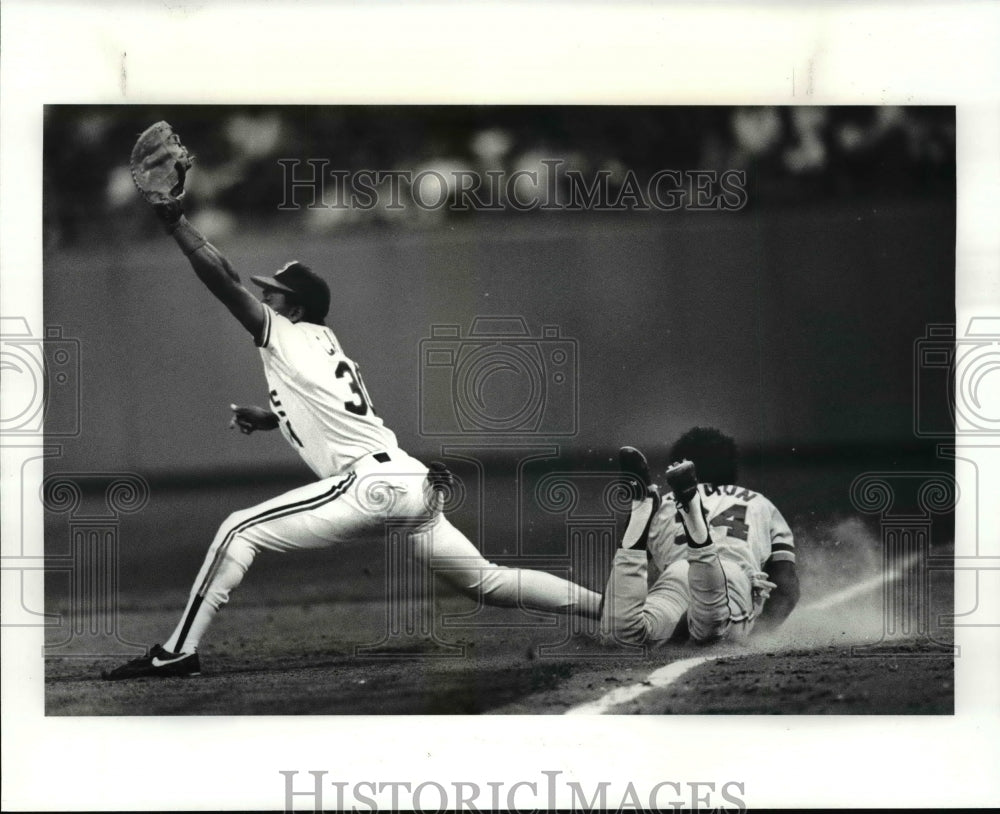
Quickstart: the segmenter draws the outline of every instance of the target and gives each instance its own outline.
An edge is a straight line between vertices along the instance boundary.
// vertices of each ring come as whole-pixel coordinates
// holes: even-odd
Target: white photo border
[[[45,103],[345,103],[856,104],[956,104],[959,152],[957,317],[960,331],[972,316],[1000,316],[999,234],[1000,144],[1000,76],[995,69],[995,43],[1000,40],[1000,6],[981,3],[736,4],[600,3],[361,3],[111,2],[104,4],[11,0],[3,4],[0,219],[3,311],[42,325],[42,111]],[[566,778],[648,788],[665,780],[743,781],[749,807],[976,806],[1000,800],[996,766],[1000,760],[998,629],[958,629],[956,716],[836,716],[608,718],[576,720],[495,716],[415,718],[301,717],[61,718],[44,716],[41,629],[3,629],[3,809],[282,809],[284,770],[324,770],[344,781],[538,781],[541,770],[562,770]],[[12,472],[3,472],[5,510],[11,495]],[[41,519],[30,517],[25,534],[40,533]]]

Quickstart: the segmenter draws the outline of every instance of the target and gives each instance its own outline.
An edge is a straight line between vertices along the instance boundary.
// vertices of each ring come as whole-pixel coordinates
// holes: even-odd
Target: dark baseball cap
[[[330,302],[330,291],[326,282],[308,267],[298,261],[291,261],[270,277],[252,275],[251,280],[260,287],[273,289],[292,294],[297,297],[306,310],[306,320],[312,322],[322,322],[329,310]]]

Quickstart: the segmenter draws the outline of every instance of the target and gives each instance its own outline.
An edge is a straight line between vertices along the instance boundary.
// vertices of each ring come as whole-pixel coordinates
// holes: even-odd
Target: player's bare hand
[[[229,425],[229,429],[238,428],[245,434],[250,434],[256,430],[272,430],[278,426],[278,418],[272,411],[256,406],[239,406],[231,403],[230,408],[234,412]]]
[[[769,580],[767,572],[756,572],[751,575],[752,595],[752,599],[755,611],[755,615],[760,615],[763,606],[770,596],[771,592],[778,587],[775,583]]]

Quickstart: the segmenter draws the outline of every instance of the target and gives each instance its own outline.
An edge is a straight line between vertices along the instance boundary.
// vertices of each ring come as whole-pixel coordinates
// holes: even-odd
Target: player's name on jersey
[[[748,502],[757,497],[757,493],[752,492],[746,488],[733,485],[716,486],[708,483],[703,483],[706,496],[717,494],[729,496],[733,496],[742,501]]]

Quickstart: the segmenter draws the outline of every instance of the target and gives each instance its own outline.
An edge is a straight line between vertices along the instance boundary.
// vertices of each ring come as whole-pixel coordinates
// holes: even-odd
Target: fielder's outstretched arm
[[[264,308],[260,301],[241,284],[240,278],[229,262],[184,216],[179,204],[174,202],[153,207],[188,259],[198,277],[206,286],[228,309],[253,337],[258,343],[262,336],[265,321]]]

